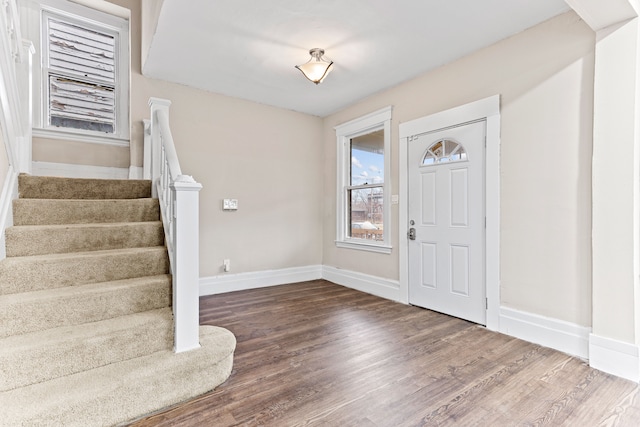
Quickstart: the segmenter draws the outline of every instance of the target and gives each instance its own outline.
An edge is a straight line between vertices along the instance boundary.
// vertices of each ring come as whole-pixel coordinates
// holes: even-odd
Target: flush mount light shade
[[[323,59],[324,49],[314,48],[309,51],[311,58],[308,62],[302,65],[296,66],[296,68],[300,70],[306,78],[316,84],[318,84],[323,81],[325,77],[332,71],[333,62],[324,58]]]

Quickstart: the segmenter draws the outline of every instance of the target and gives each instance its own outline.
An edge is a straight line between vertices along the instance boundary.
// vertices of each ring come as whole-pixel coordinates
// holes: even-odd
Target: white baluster
[[[149,99],[151,109],[150,138],[150,155],[145,154],[144,170],[150,170],[149,175],[153,182],[154,196],[159,197],[167,247],[169,254],[173,279],[174,345],[174,352],[186,351],[199,347],[199,241],[198,204],[199,190],[203,187],[189,176],[182,175],[169,125],[168,111],[171,101],[154,98]]]

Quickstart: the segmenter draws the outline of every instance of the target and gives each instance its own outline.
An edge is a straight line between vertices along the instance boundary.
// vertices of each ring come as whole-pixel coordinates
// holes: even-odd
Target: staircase
[[[231,371],[236,339],[228,330],[211,326],[200,326],[200,349],[177,354],[173,352],[173,324],[170,269],[157,199],[151,199],[151,181],[52,178],[19,175],[19,197],[13,204],[13,226],[6,230],[6,258],[0,263],[0,426],[38,425],[101,426],[122,423],[209,391],[226,380]]]

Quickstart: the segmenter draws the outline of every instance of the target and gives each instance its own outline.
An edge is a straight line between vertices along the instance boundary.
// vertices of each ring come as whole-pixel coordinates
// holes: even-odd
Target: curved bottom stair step
[[[162,350],[171,349],[173,345],[173,317],[170,307],[80,325],[68,326],[0,339],[0,392],[41,382],[156,352]]]
[[[99,321],[116,317],[171,306],[171,275],[159,275],[69,287],[0,296],[0,337],[4,337],[67,326]]]
[[[232,333],[225,329],[212,326],[200,326],[201,348],[187,352],[175,354],[170,350],[160,351],[150,355],[117,363],[17,389],[0,393],[0,405],[3,409],[0,427],[27,425],[57,425],[85,427],[113,425],[132,420],[208,392],[224,382],[231,372],[236,341]]]

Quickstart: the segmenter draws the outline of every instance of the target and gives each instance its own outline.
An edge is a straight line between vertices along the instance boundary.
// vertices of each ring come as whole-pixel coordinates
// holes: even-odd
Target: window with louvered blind
[[[69,23],[50,18],[47,20],[48,50],[48,90],[49,118],[51,126],[89,130],[114,134],[116,125],[115,50],[116,37]]]
[[[34,87],[34,134],[40,137],[55,138],[122,145],[129,145],[129,23],[127,19],[71,2],[58,0],[38,0],[30,3],[36,5],[28,10],[29,18],[39,23],[31,29],[39,28],[39,35],[32,39],[37,40],[36,47],[41,53],[34,64],[34,80],[42,82]]]

